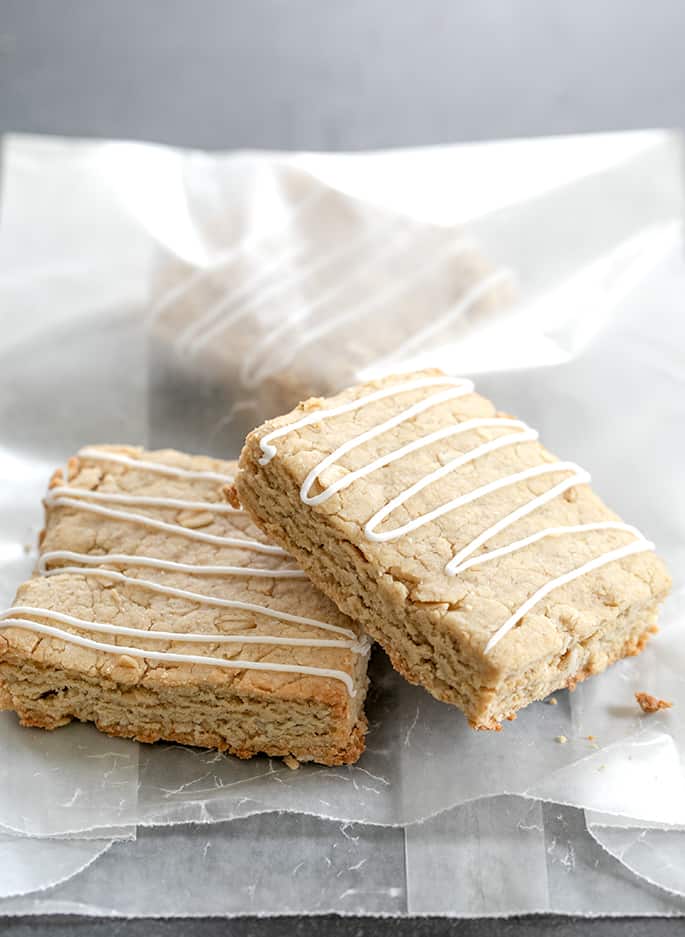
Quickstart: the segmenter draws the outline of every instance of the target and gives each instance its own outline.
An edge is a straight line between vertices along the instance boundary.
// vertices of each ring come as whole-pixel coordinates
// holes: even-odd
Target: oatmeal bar
[[[0,615],[0,708],[15,710],[24,725],[52,729],[76,719],[93,722],[105,733],[151,742],[163,739],[229,751],[245,759],[260,752],[332,765],[355,762],[363,750],[365,723],[363,708],[369,643],[360,630],[308,581],[283,550],[269,543],[244,513],[225,499],[236,464],[165,450],[150,452],[127,446],[87,447],[53,476],[46,500],[46,522],[37,574],[19,587],[13,607]]]
[[[645,537],[610,511],[588,485],[589,475],[574,463],[559,460],[539,444],[535,430],[497,410],[490,401],[475,393],[472,382],[425,370],[356,386],[330,399],[311,399],[289,414],[266,423],[248,436],[235,483],[243,504],[263,530],[296,558],[313,582],[384,647],[397,671],[438,698],[461,708],[474,728],[495,729],[529,703],[599,672],[618,659],[640,651],[655,626],[658,607],[671,585],[666,569]]]
[[[436,341],[459,341],[503,312],[517,295],[516,279],[511,270],[497,266],[467,231],[420,223],[398,217],[317,183],[314,196],[292,200],[293,217],[283,230],[234,244],[236,224],[219,225],[214,234],[223,249],[200,268],[164,250],[154,268],[150,320],[150,405],[154,430],[163,441],[175,439],[180,411],[185,415],[184,432],[200,451],[220,438],[231,452],[241,446],[248,431],[264,420],[284,412],[309,395],[334,393],[383,359],[403,360],[423,353]],[[428,322],[416,314],[417,308],[429,304],[435,313]],[[311,177],[290,181],[311,189]]]

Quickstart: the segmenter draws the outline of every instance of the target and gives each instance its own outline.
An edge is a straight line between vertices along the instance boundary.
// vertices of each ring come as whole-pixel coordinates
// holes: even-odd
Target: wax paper
[[[0,910],[3,906],[1,899],[10,898],[53,887],[77,875],[100,857],[112,845],[112,841],[107,839],[49,840],[15,836],[0,829],[0,867],[2,871],[0,878]]]
[[[247,762],[173,745],[144,746],[106,738],[88,726],[72,726],[51,735],[19,729],[11,713],[0,716],[0,825],[26,850],[41,842],[65,875],[0,879],[5,894],[51,888],[49,908],[121,913],[240,913],[315,912],[488,914],[532,910],[637,913],[680,912],[646,882],[685,893],[685,862],[681,856],[685,686],[683,616],[685,525],[683,414],[683,286],[680,144],[676,135],[646,133],[353,156],[250,154],[212,156],[141,145],[13,138],[5,142],[0,237],[1,363],[0,428],[0,588],[5,604],[34,563],[42,493],[52,470],[85,442],[128,442],[236,456],[244,427],[300,393],[313,393],[384,370],[433,364],[476,378],[479,389],[536,427],[552,450],[585,466],[612,507],[654,539],[673,572],[674,593],[663,614],[663,629],[647,652],[548,704],[534,704],[500,734],[470,732],[461,715],[395,675],[380,651],[372,659],[368,750],[356,767],[330,769],[307,765],[295,772],[268,758]],[[231,356],[231,340],[211,355],[184,356],[170,339],[163,299],[176,290],[175,316],[206,310],[242,285],[242,333],[267,343],[252,372]],[[508,271],[505,288],[470,312],[457,305],[464,275],[455,246],[467,239],[478,271]],[[507,869],[518,848],[530,848],[547,871],[547,883],[501,875],[501,889],[483,887],[489,869],[483,858],[470,888],[452,889],[480,855]],[[242,886],[213,905],[197,885],[203,868],[222,875],[248,851],[256,856]],[[151,895],[144,874],[118,896],[104,892],[112,867],[145,869],[160,852],[165,855],[164,888]],[[317,320],[345,315],[350,310],[344,354],[309,340]],[[605,890],[585,894],[579,883],[590,868],[566,859],[572,846],[608,869]],[[674,709],[645,718],[632,697],[640,689],[672,700]],[[407,296],[387,290],[412,267],[412,245],[427,270]],[[392,263],[362,264],[367,249],[379,254],[390,236],[399,247]],[[117,840],[90,868],[51,894],[54,880],[67,878],[112,840]],[[293,200],[326,208],[292,222]],[[329,231],[357,247],[332,258]],[[260,843],[272,844],[271,875],[261,872]],[[576,825],[546,841],[558,821],[549,809]],[[309,364],[293,368],[290,335]],[[363,303],[375,290],[387,300],[370,310]],[[440,874],[425,860],[444,848]],[[59,858],[63,843],[84,855]],[[342,864],[329,852],[333,832]],[[301,891],[291,891],[296,875],[304,875]]]
[[[581,810],[511,797],[498,797],[456,807],[432,821],[403,828],[338,823],[298,814],[262,815],[231,822],[197,826],[187,825],[141,829],[136,842],[115,842],[101,858],[65,884],[33,894],[0,902],[4,914],[65,913],[104,916],[214,916],[300,914],[435,915],[469,917],[548,912],[593,915],[685,915],[685,900],[641,880],[589,836]]]

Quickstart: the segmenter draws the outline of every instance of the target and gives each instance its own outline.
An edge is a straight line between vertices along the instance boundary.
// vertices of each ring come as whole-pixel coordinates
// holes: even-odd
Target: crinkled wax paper
[[[67,840],[48,840],[14,836],[0,830],[0,899],[18,896],[53,887],[76,876],[102,855],[112,845],[112,840],[88,839]],[[0,914],[4,905],[0,901]]]
[[[683,770],[685,535],[683,354],[680,143],[677,135],[645,133],[349,156],[205,155],[142,145],[11,138],[5,145],[0,240],[0,374],[0,591],[5,604],[33,565],[42,494],[52,469],[86,442],[129,442],[237,456],[243,428],[301,393],[315,393],[370,374],[432,363],[476,378],[480,389],[539,429],[550,449],[585,466],[612,506],[656,541],[674,573],[674,595],[664,611],[662,631],[645,653],[558,697],[558,706],[535,704],[499,734],[470,732],[460,714],[395,676],[380,652],[373,657],[368,749],[356,767],[290,769],[265,757],[248,762],[173,745],[142,746],[105,737],[84,725],[49,734],[19,729],[12,714],[0,714],[0,823],[15,849],[18,835],[41,836],[65,874],[3,881],[0,862],[0,894],[36,890],[75,873],[112,840],[120,840],[74,881],[44,894],[58,907],[108,913],[185,913],[200,913],[199,869],[227,878],[230,863],[262,842],[272,844],[271,877],[251,857],[249,879],[204,913],[300,911],[499,913],[527,910],[628,913],[629,908],[677,914],[682,908],[633,876],[685,894]],[[151,897],[142,876],[128,898],[102,892],[112,869],[142,868],[153,853],[166,855],[165,890]],[[472,871],[475,853],[508,870],[518,849],[530,849],[548,878],[493,876],[487,863]],[[480,276],[492,276],[497,291],[466,308],[455,296]],[[636,689],[672,699],[675,708],[647,718],[633,702]],[[248,364],[231,356],[231,330],[257,347]],[[584,893],[582,883],[598,867],[607,868],[605,892]],[[576,825],[548,842],[557,814]],[[227,319],[227,340],[197,341]],[[571,862],[560,842],[594,857]],[[587,808],[592,841],[576,808]],[[464,273],[462,243],[473,253]]]
[[[262,815],[225,824],[142,828],[135,843],[116,842],[98,861],[63,885],[40,893],[0,902],[0,908],[5,914],[74,913],[102,915],[169,916],[308,914],[314,913],[479,916],[548,911],[579,914],[684,915],[685,900],[640,880],[601,848],[586,832],[582,811],[513,797],[498,797],[455,807],[438,818],[405,828],[336,823],[300,814]]]

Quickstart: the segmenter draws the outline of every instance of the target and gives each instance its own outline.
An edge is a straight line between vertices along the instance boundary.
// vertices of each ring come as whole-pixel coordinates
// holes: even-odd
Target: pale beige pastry
[[[244,758],[260,753],[334,765],[356,762],[364,747],[368,644],[360,629],[310,584],[288,555],[268,542],[244,513],[229,506],[225,497],[236,464],[167,450],[148,452],[124,445],[87,447],[69,462],[66,477],[56,471],[46,498],[46,523],[37,575],[19,587],[13,608],[0,615],[0,708],[15,710],[24,725],[52,729],[76,719],[93,722],[104,732],[150,742],[162,739],[225,750]]]
[[[458,343],[468,339],[505,313],[518,292],[512,271],[499,267],[465,231],[415,222],[360,203],[324,186],[316,199],[305,200],[285,229],[233,244],[236,228],[229,225],[217,231],[218,242],[232,245],[202,269],[165,252],[154,267],[149,336],[151,413],[156,432],[173,440],[179,412],[184,414],[184,435],[190,434],[198,448],[238,449],[249,430],[266,419],[286,411],[311,394],[333,394],[381,362],[409,360],[428,351],[435,342]]]
[[[473,384],[433,370],[390,377],[352,388],[330,399],[310,399],[288,414],[263,425],[248,435],[235,484],[241,501],[266,534],[293,554],[314,582],[386,649],[396,670],[440,699],[462,708],[474,728],[496,729],[525,705],[601,671],[616,660],[641,650],[656,624],[657,610],[671,586],[668,573],[649,542],[634,528],[622,522],[588,486],[589,475],[573,463],[559,461],[538,442],[534,431],[473,391]]]

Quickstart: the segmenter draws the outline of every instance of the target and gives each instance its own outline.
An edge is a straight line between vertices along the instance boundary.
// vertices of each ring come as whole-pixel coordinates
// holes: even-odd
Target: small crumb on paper
[[[558,701],[556,697],[550,697],[550,698],[546,700],[547,704],[550,705],[557,705]]]
[[[656,697],[645,692],[635,692],[635,698],[644,713],[650,714],[662,710],[671,708],[673,704],[670,702]]]
[[[596,736],[595,736],[591,734],[586,737],[588,741],[594,741],[596,740]]]
[[[564,735],[560,735],[555,738],[556,743],[564,744],[568,742],[568,738]]]
[[[296,770],[300,768],[300,762],[294,756],[290,755],[286,755],[283,759],[285,765],[292,770]]]

